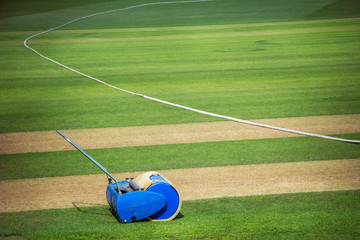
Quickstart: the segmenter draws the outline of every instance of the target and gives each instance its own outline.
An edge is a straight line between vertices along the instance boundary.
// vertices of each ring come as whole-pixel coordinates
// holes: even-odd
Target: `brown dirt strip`
[[[198,142],[221,141],[255,139],[261,139],[300,136],[294,134],[228,121],[223,121],[219,122],[212,122],[181,124],[157,125],[145,126],[123,127],[88,129],[67,130],[61,131],[82,148],[88,149],[123,147],[152,145],[169,144],[192,143]],[[255,122],[297,130],[326,135],[337,134],[356,133],[360,133],[360,114],[350,114],[348,115],[337,115],[285,118],[253,120]],[[74,150],[74,148],[63,139],[54,131],[38,131],[34,132],[26,132],[0,133],[0,154],[8,154],[32,152],[44,152],[55,151]]]
[[[202,168],[168,170],[160,171],[165,176],[170,179],[180,192],[183,200],[192,200],[223,197],[255,195],[306,192],[349,190],[360,190],[360,159],[346,159],[338,160],[267,164],[214,167]],[[105,174],[46,178],[7,180],[0,181],[0,212],[11,212],[74,207],[74,203],[78,207],[99,205],[107,205],[105,194],[107,182]],[[136,177],[140,172],[114,174],[118,181],[128,177]]]

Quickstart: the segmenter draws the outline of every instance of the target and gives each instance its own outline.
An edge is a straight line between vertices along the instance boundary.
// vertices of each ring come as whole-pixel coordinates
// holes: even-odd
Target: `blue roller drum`
[[[148,217],[149,220],[156,221],[166,221],[171,220],[176,217],[179,212],[181,208],[181,200],[180,195],[172,183],[166,178],[158,172],[145,172],[137,177],[134,181],[140,188],[144,188],[146,191],[160,194],[164,196],[166,200],[166,204],[162,209]]]

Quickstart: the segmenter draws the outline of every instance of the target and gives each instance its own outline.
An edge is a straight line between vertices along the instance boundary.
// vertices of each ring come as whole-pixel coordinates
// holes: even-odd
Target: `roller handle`
[[[110,178],[114,180],[116,184],[117,188],[117,191],[120,196],[121,192],[118,184],[118,182],[104,167],[89,155],[83,150],[74,143],[58,130],[55,131],[60,135],[72,145],[91,161],[104,172],[107,174],[108,178]],[[110,185],[110,180],[109,183]]]

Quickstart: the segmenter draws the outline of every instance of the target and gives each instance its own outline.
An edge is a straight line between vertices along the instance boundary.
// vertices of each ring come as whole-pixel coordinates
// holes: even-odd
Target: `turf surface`
[[[264,1],[217,0],[212,2],[175,5],[152,6],[97,17],[71,25],[64,29],[30,41],[30,45],[59,61],[120,87],[189,106],[245,119],[359,113],[360,106],[359,59],[360,43],[359,39],[360,13],[358,0],[335,0],[303,1],[287,0]],[[50,1],[36,0],[30,1],[1,1],[0,39],[0,132],[87,128],[210,121],[215,119],[153,103],[115,91],[72,73],[40,58],[21,45],[26,37],[84,15],[149,2],[141,0],[107,1]],[[185,202],[180,217],[174,221],[156,224],[146,222],[120,226],[110,214],[106,206],[72,209],[0,214],[0,236],[17,234],[32,239],[188,239],[192,238],[251,239],[353,239],[359,238],[359,191],[298,194],[219,199]],[[170,168],[163,161],[170,159],[174,167],[199,167],[203,166],[351,158],[359,157],[359,150],[353,146],[307,138],[277,139],[117,149],[95,150],[89,151],[108,168],[117,171],[125,171]],[[76,152],[1,155],[1,179],[95,173],[95,169]],[[111,159],[120,159],[122,166],[112,163]],[[359,134],[344,136],[359,139]]]
[[[360,108],[359,83],[360,44],[358,40],[360,25],[359,19],[310,21],[308,17],[334,1],[301,2],[293,1],[250,1],[223,0],[214,2],[150,6],[100,16],[82,21],[29,41],[29,45],[50,57],[81,71],[125,89],[196,108],[243,119],[358,113]],[[72,73],[40,58],[22,46],[23,40],[32,33],[15,31],[17,32],[0,32],[0,61],[3,67],[0,71],[0,132],[68,129],[213,121],[217,119],[158,104],[119,92]],[[115,1],[100,5],[89,4],[83,7],[84,11],[93,6],[92,12],[130,5],[129,1]],[[82,14],[76,7],[63,10],[74,18]],[[56,17],[63,17],[62,21],[50,21],[53,27],[68,20],[65,16],[51,12]],[[26,23],[40,24],[40,19],[34,18]],[[0,21],[4,26],[8,18]],[[332,18],[343,16],[340,12]],[[27,26],[34,31],[36,26]],[[286,11],[290,6],[293,12]],[[43,30],[48,28],[43,23]],[[258,24],[243,24],[250,22]]]
[[[306,193],[227,198],[183,202],[182,212],[176,219],[170,222],[142,222],[127,224],[121,224],[111,215],[107,206],[82,207],[80,203],[75,203],[77,208],[58,210],[35,211],[0,214],[0,235],[19,235],[24,236],[28,239],[173,239],[355,239],[360,237],[359,191],[343,191],[338,192]]]
[[[294,138],[217,142],[184,144],[148,146],[105,149],[85,150],[111,172],[146,171],[216,166],[222,166],[288,162],[326,160],[360,158],[360,150],[357,145],[306,137],[304,138]],[[48,177],[93,174],[102,172],[97,168],[79,152],[75,150],[59,152],[0,155],[0,179],[18,179],[23,178]],[[348,134],[340,137],[359,139],[360,134]]]

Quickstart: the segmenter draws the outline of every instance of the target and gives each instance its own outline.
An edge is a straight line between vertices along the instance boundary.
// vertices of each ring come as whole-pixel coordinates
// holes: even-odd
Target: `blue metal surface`
[[[107,195],[107,200],[111,208],[114,215],[120,220],[126,223],[128,223],[140,220],[150,216],[157,212],[165,206],[166,202],[166,198],[161,194],[155,192],[145,191],[132,191],[119,195],[116,190],[116,183],[107,186],[106,197]],[[122,186],[126,187],[127,181],[118,182],[121,190]]]
[[[179,207],[180,199],[178,194],[176,190],[164,179],[160,176],[156,175],[150,176],[150,180],[156,180],[147,188],[146,192],[153,192],[158,193],[162,195],[166,198],[166,205],[159,211],[150,216],[151,219],[158,220],[163,220],[171,218],[176,212],[177,211]]]

